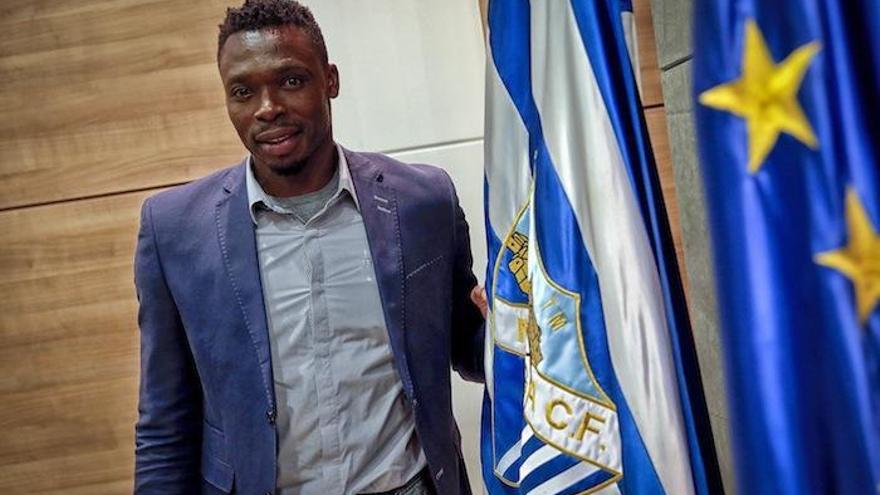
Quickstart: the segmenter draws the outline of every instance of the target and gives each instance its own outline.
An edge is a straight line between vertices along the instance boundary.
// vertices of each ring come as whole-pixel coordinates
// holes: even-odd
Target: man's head
[[[218,46],[218,62],[224,44],[230,35],[243,31],[253,31],[282,26],[294,26],[303,30],[308,36],[320,54],[324,63],[329,63],[328,54],[322,32],[310,10],[294,0],[246,0],[240,8],[228,8],[223,23],[219,25]]]
[[[325,159],[332,154],[333,142],[329,100],[338,96],[339,80],[336,67],[328,62],[327,52],[320,29],[307,8],[292,0],[247,0],[239,9],[228,9],[218,38],[218,64],[225,91],[228,114],[243,143],[253,155],[258,174],[295,175],[303,171],[317,156]]]

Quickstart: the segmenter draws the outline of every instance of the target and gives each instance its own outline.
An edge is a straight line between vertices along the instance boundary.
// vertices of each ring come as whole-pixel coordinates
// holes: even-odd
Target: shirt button
[[[266,413],[267,420],[270,425],[274,425],[275,423],[276,418],[276,414],[274,409],[268,409]]]

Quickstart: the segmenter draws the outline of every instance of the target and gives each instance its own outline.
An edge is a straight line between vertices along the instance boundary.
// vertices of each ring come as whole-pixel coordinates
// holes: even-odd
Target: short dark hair
[[[325,63],[329,62],[325,42],[320,28],[313,15],[309,9],[295,0],[247,0],[238,8],[227,8],[225,19],[219,26],[218,47],[218,60],[223,46],[226,41],[231,35],[241,31],[251,31],[274,27],[289,25],[295,26],[303,30],[310,38]]]

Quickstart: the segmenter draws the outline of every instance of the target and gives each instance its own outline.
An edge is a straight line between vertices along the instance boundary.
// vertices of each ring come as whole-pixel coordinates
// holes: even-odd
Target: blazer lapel
[[[248,211],[247,189],[245,183],[245,162],[231,170],[224,183],[222,196],[215,207],[215,216],[218,237],[222,253],[225,270],[232,286],[236,301],[242,312],[244,322],[256,352],[269,405],[274,408],[273,381],[271,367],[271,356],[268,339],[268,328],[257,254],[255,230],[252,219]]]
[[[397,195],[393,188],[387,185],[382,168],[360,154],[344,150],[345,156],[348,163],[365,228],[383,308],[387,328],[396,365],[407,396],[413,399],[413,388],[408,367],[405,337],[405,288],[403,260],[397,200]]]

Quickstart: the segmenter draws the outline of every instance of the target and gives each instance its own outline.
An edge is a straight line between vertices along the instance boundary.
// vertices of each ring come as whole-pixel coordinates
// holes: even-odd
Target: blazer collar
[[[413,400],[413,389],[408,363],[406,347],[405,316],[405,286],[399,205],[397,192],[393,186],[393,172],[386,163],[367,155],[344,150],[361,208],[361,213],[365,228],[375,271],[386,323],[397,369],[401,378],[405,394]]]
[[[258,359],[266,396],[270,409],[274,411],[274,390],[269,343],[268,327],[261,282],[254,226],[249,214],[247,193],[244,177],[247,160],[228,171],[222,187],[223,191],[215,209],[215,222],[225,270],[232,288],[235,300],[240,309],[243,321],[249,334]]]

